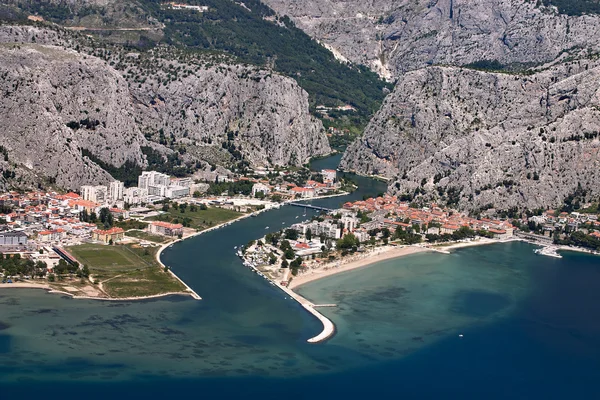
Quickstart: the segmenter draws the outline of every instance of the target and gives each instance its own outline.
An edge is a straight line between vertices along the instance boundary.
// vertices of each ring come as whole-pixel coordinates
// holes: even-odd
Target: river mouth
[[[60,383],[62,389],[88,389],[89,396],[110,394],[119,398],[123,393],[155,399],[163,388],[177,387],[182,393],[207,393],[208,397],[235,398],[234,389],[262,396],[292,398],[344,396],[351,399],[379,392],[383,395],[410,398],[443,398],[450,393],[457,398],[472,398],[473,392],[492,399],[485,391],[499,383],[516,395],[541,394],[551,398],[557,393],[581,393],[586,399],[600,376],[600,330],[594,304],[599,304],[600,280],[596,279],[600,266],[597,259],[586,255],[567,255],[562,259],[550,259],[535,255],[528,244],[510,243],[458,250],[451,254],[415,254],[309,283],[297,290],[314,303],[339,305],[319,310],[336,324],[337,335],[322,344],[309,344],[305,341],[319,333],[323,326],[288,296],[242,266],[232,249],[264,234],[266,226],[288,226],[302,218],[303,209],[285,206],[176,244],[162,257],[174,272],[202,296],[202,301],[179,297],[142,302],[109,303],[67,299],[40,291],[14,288],[3,293],[0,320],[6,323],[0,333],[0,379],[4,398],[22,398],[22,381],[38,391]],[[554,378],[544,386],[538,383],[543,377],[536,366],[541,361]],[[347,198],[334,198],[315,204],[338,205]],[[370,193],[360,191],[351,195],[359,198]],[[570,380],[557,379],[561,374],[571,376]],[[432,385],[432,376],[441,381]]]

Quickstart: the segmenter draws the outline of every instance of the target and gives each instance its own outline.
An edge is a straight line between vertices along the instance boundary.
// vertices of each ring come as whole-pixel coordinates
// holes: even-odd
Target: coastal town
[[[144,171],[138,177],[136,186],[125,187],[124,183],[116,180],[106,185],[83,185],[78,192],[10,192],[0,195],[0,242],[2,283],[41,284],[74,296],[101,298],[133,298],[173,293],[195,294],[159,261],[160,252],[172,242],[230,224],[235,220],[290,203],[302,206],[302,201],[345,194],[355,188],[352,182],[339,178],[336,170],[328,169],[312,172],[308,169],[280,170],[258,169],[248,176],[214,175],[209,182],[171,176],[157,171]],[[596,212],[541,210],[536,213],[500,216],[496,214],[472,216],[434,203],[422,208],[394,196],[381,195],[343,204],[341,208],[333,210],[318,207],[321,213],[259,238],[238,250],[245,264],[275,284],[284,287],[292,287],[321,275],[372,262],[378,257],[388,258],[419,251],[447,251],[451,247],[515,240],[527,240],[544,246],[540,254],[558,257],[559,246],[574,246],[591,251],[600,250],[600,223]]]
[[[195,182],[190,178],[177,178],[155,171],[144,171],[138,178],[137,186],[125,187],[124,182],[114,181],[106,185],[84,185],[79,191],[66,193],[37,191],[24,193],[14,191],[0,194],[0,270],[3,284],[40,285],[79,297],[128,298],[151,296],[167,293],[189,293],[189,289],[159,261],[159,252],[172,242],[227,225],[237,219],[255,215],[262,211],[281,206],[285,202],[344,194],[333,170],[323,170],[311,176],[303,171],[305,179],[299,181],[294,173],[259,170],[254,177],[215,176],[214,182]],[[139,287],[131,288],[136,281]]]
[[[428,207],[416,208],[394,196],[385,196],[345,203],[342,208],[326,212],[278,232],[272,232],[257,240],[250,242],[240,254],[245,264],[276,284],[283,286],[296,286],[314,278],[337,271],[348,269],[348,264],[360,266],[374,262],[373,258],[388,252],[388,258],[420,251],[431,251],[446,252],[451,248],[518,240],[528,241],[543,246],[538,252],[543,255],[561,257],[555,251],[562,249],[576,249],[589,252],[597,252],[600,248],[600,224],[597,214],[576,212],[569,213],[546,209],[538,215],[498,219],[482,216],[476,218],[451,209],[433,204]]]

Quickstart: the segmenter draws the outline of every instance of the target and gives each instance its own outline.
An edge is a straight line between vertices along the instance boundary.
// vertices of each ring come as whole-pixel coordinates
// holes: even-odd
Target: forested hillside
[[[542,3],[546,6],[554,6],[558,8],[559,12],[570,15],[595,14],[600,13],[600,0],[543,0]]]
[[[124,38],[110,34],[112,30],[117,30],[122,26],[136,26],[140,28],[134,41],[127,41],[129,45],[145,49],[159,42],[190,50],[214,50],[228,53],[236,57],[242,62],[269,68],[293,78],[308,92],[311,109],[314,113],[317,105],[335,106],[350,105],[357,110],[349,115],[341,115],[329,124],[335,126],[346,127],[350,118],[354,124],[364,125],[372,114],[377,111],[385,95],[384,87],[392,88],[364,66],[347,64],[336,60],[332,53],[295,26],[287,17],[279,17],[268,7],[257,0],[249,0],[239,4],[228,0],[189,0],[185,4],[208,6],[209,10],[203,13],[192,10],[175,10],[164,5],[162,0],[127,0],[123,2],[88,0],[76,7],[63,0],[45,1],[11,0],[27,13],[40,15],[50,21],[69,26],[92,24],[95,30],[89,31],[102,38]],[[160,27],[162,35],[158,36],[155,27]]]

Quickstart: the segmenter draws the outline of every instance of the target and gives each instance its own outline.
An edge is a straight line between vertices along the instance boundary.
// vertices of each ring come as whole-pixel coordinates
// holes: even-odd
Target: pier
[[[294,202],[290,202],[289,205],[299,207],[307,208],[316,210],[325,211],[330,212],[328,211],[333,211],[333,209],[306,204]]]
[[[312,306],[313,308],[320,307],[337,307],[337,304],[313,304]]]

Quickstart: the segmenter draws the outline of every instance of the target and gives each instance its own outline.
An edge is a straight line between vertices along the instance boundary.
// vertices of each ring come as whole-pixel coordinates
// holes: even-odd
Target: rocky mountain
[[[326,154],[330,149],[321,123],[309,114],[307,95],[294,80],[267,70],[238,64],[228,57],[179,52],[164,46],[148,52],[132,52],[117,46],[109,48],[88,37],[79,37],[57,27],[1,26],[0,31],[0,88],[3,94],[0,104],[0,119],[4,132],[0,139],[8,160],[2,166],[4,177],[23,176],[23,183],[45,181],[67,188],[78,188],[81,184],[107,181],[110,177],[106,171],[130,166],[144,166],[151,162],[169,164],[190,173],[209,164],[240,168],[250,165],[301,164],[312,156]]]
[[[128,160],[142,164],[143,160],[140,145],[144,139],[133,117],[133,108],[128,97],[129,92],[126,81],[112,68],[108,68],[103,61],[90,57],[86,59],[76,52],[55,47],[31,44],[22,45],[4,44],[0,47],[0,89],[2,96],[0,103],[0,124],[4,132],[0,137],[0,143],[7,151],[7,158],[11,165],[6,167],[20,173],[24,170],[33,172],[62,187],[74,188],[83,183],[96,181],[107,182],[109,174],[82,157],[81,148],[95,149],[103,160],[114,165],[122,165]],[[80,129],[72,129],[84,119],[90,126]]]
[[[555,7],[542,5],[553,1],[507,0],[474,1],[470,0],[298,0],[263,0],[281,15],[289,15],[298,26],[316,39],[330,46],[351,61],[364,64],[388,79],[395,79],[404,72],[430,65],[464,65],[478,62],[495,60],[503,66],[535,64],[553,60],[564,51],[577,46],[597,48],[600,37],[600,18],[596,15],[581,15],[571,16],[560,13]],[[565,3],[583,3],[576,0]]]
[[[591,196],[600,194],[598,167],[600,161],[598,136],[600,120],[597,88],[600,78],[597,60],[600,40],[600,17],[592,13],[597,7],[595,2],[552,0],[537,1],[513,0],[470,1],[466,0],[369,1],[343,0],[312,1],[264,0],[278,12],[291,16],[295,23],[315,38],[327,44],[351,61],[363,63],[397,84],[363,134],[347,151],[341,167],[361,173],[382,175],[391,179],[390,191],[411,199],[435,199],[470,210],[517,207],[532,208],[559,204],[579,187]]]
[[[492,207],[505,208],[513,207],[530,208],[561,204],[563,199],[580,187],[591,196],[600,196],[600,64],[594,56],[549,66],[526,75],[487,72],[455,67],[429,67],[406,73],[400,79],[393,93],[388,96],[382,108],[369,124],[363,137],[348,149],[342,162],[343,168],[392,177],[390,191],[404,195],[408,199],[428,199],[440,200],[464,209],[480,210]]]

